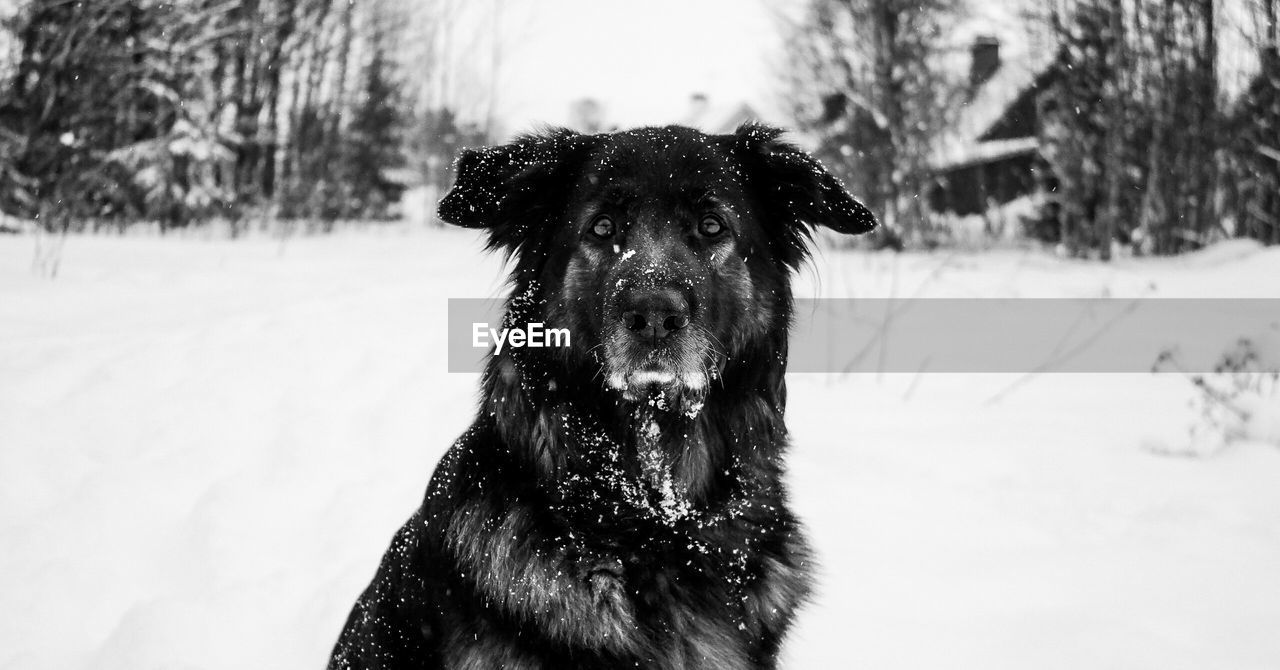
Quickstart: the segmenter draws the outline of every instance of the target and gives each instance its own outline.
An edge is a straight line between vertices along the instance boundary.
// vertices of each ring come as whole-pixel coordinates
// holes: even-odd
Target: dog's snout
[[[689,325],[690,313],[688,302],[677,290],[667,288],[629,290],[622,296],[620,317],[624,326],[638,338],[655,344]]]

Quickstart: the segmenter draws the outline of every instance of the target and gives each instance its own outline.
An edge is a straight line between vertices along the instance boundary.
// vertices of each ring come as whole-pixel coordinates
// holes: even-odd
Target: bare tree
[[[810,0],[789,30],[788,96],[797,125],[820,138],[817,151],[869,203],[890,230],[918,239],[925,231],[922,192],[928,174],[927,157],[931,155],[934,141],[946,124],[948,104],[962,87],[940,63],[948,51],[942,28],[956,17],[960,4],[952,0]]]
[[[13,42],[20,48],[13,72],[0,83],[0,137],[14,150],[0,167],[0,203],[29,215],[57,221],[152,220],[171,227],[218,214],[238,220],[253,212],[330,218],[379,215],[361,207],[387,202],[395,187],[379,181],[380,197],[366,199],[349,197],[369,190],[363,175],[345,167],[344,156],[370,142],[370,132],[353,128],[353,118],[394,120],[401,114],[400,77],[394,61],[386,57],[404,23],[381,18],[392,4],[386,1],[296,0],[103,0],[99,1],[29,0],[11,24]],[[378,102],[397,109],[372,111],[368,98],[370,80]],[[371,152],[391,163],[399,162],[400,150]],[[62,203],[45,215],[41,203]],[[376,141],[400,141],[390,132]]]
[[[1214,0],[1057,0],[1046,14],[1059,51],[1053,83],[1041,98],[1041,148],[1059,185],[1061,240],[1073,254],[1095,253],[1108,260],[1114,243],[1131,244],[1139,252],[1167,254],[1200,247],[1221,229],[1219,207],[1224,139],[1221,90],[1218,80],[1218,9]]]
[[[1277,0],[1258,0],[1255,4],[1257,29],[1256,50],[1258,57],[1258,72],[1249,83],[1230,121],[1230,136],[1234,138],[1230,146],[1230,176],[1227,183],[1235,188],[1231,202],[1236,223],[1235,231],[1237,235],[1256,239],[1266,244],[1280,244],[1280,124],[1280,30],[1277,25]]]
[[[501,77],[504,60],[519,40],[511,34],[511,8],[501,0],[466,2],[462,0],[424,0],[414,4],[407,18],[409,41],[401,53],[416,76],[409,84],[408,94],[412,102],[412,125],[409,136],[411,162],[426,187],[423,196],[427,201],[424,211],[434,212],[434,203],[452,178],[452,163],[461,147],[490,143],[501,134],[496,122],[500,105]]]

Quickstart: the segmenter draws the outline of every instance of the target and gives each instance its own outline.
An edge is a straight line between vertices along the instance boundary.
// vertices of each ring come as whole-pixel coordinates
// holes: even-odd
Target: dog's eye
[[[706,237],[715,237],[724,232],[725,228],[723,222],[718,216],[712,215],[707,215],[702,218],[699,224],[699,233]]]
[[[607,239],[613,236],[615,232],[615,227],[613,222],[608,216],[600,216],[595,219],[590,230],[593,235],[601,239]]]

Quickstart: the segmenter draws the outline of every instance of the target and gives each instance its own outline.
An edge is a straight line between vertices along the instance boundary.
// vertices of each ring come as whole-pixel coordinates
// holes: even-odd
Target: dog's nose
[[[676,290],[668,288],[630,290],[622,296],[620,316],[624,326],[638,338],[655,344],[666,338],[672,333],[687,327],[691,319],[688,303]]]

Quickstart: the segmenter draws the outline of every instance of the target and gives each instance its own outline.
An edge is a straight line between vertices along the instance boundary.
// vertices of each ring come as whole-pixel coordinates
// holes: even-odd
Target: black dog
[[[842,233],[866,233],[876,226],[873,216],[809,155],[779,140],[779,130],[749,124],[730,135],[707,135],[682,127],[648,128],[614,134],[582,135],[563,130],[522,138],[511,144],[462,154],[455,187],[440,203],[439,216],[450,223],[487,229],[491,245],[514,257],[506,327],[538,322],[571,332],[569,348],[506,348],[487,362],[478,417],[437,466],[421,508],[397,534],[373,581],[354,607],[331,658],[330,668],[566,669],[573,668],[771,668],[794,613],[810,591],[809,555],[800,525],[787,507],[783,475],[786,335],[791,315],[790,273],[805,259],[810,226],[822,224]]]

